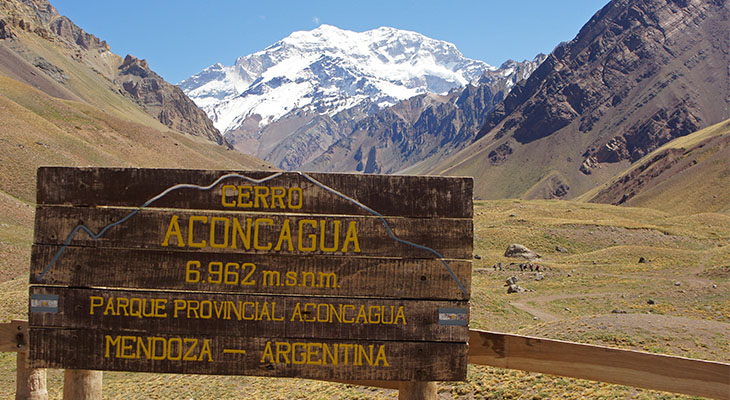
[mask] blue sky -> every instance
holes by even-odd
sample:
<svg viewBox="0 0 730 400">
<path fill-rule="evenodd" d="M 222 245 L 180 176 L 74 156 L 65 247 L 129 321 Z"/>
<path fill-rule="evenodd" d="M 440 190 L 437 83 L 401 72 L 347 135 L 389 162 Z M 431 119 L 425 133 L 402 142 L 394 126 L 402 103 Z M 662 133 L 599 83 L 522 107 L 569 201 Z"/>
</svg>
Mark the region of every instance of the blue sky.
<svg viewBox="0 0 730 400">
<path fill-rule="evenodd" d="M 606 4 L 609 0 L 484 0 L 480 1 L 420 0 L 392 0 L 330 1 L 326 0 L 292 1 L 268 0 L 251 1 L 235 0 L 144 0 L 107 1 L 103 0 L 50 0 L 60 13 L 69 17 L 80 27 L 110 43 L 113 52 L 124 56 L 128 53 L 147 60 L 152 68 L 170 82 L 176 83 L 217 62 L 232 66 L 237 57 L 259 51 L 297 30 L 311 30 L 324 23 L 355 31 L 362 31 L 384 26 L 415 31 L 430 37 L 454 43 L 465 56 L 498 65 L 510 58 L 518 60 L 531 59 L 539 52 L 548 53 L 560 42 L 571 40 L 594 13 Z"/>
</svg>

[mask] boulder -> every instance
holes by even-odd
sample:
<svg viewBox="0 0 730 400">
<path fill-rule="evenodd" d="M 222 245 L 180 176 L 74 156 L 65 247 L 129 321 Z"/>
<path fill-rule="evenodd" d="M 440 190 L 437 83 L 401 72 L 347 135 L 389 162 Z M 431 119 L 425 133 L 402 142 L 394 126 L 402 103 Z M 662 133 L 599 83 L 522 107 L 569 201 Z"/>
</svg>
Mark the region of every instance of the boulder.
<svg viewBox="0 0 730 400">
<path fill-rule="evenodd" d="M 526 290 L 523 288 L 517 285 L 518 280 L 519 280 L 516 276 L 512 276 L 506 280 L 507 292 L 508 294 L 525 292 Z"/>
<path fill-rule="evenodd" d="M 507 290 L 507 294 L 524 292 L 524 289 L 517 285 L 509 285 Z"/>
<path fill-rule="evenodd" d="M 506 250 L 504 256 L 507 257 L 521 257 L 530 260 L 540 258 L 540 255 L 531 250 L 525 246 L 520 244 L 511 244 Z"/>
</svg>

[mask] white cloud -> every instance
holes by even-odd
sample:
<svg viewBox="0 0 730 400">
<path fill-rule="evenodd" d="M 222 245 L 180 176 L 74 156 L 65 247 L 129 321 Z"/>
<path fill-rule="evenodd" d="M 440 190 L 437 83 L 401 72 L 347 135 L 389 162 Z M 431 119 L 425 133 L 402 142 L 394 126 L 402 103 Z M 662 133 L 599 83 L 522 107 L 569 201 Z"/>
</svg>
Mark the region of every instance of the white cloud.
<svg viewBox="0 0 730 400">
<path fill-rule="evenodd" d="M 312 18 L 312 21 L 315 23 L 313 24 L 319 25 L 320 23 L 320 18 L 317 16 L 316 16 Z"/>
</svg>

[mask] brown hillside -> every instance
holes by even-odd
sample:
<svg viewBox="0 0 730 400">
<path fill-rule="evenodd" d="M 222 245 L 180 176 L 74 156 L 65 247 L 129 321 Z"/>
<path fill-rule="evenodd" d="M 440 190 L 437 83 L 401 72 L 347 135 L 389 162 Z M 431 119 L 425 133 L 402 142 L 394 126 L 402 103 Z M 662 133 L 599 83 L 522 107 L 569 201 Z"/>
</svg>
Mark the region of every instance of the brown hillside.
<svg viewBox="0 0 730 400">
<path fill-rule="evenodd" d="M 0 166 L 0 262 L 0 281 L 16 277 L 27 269 L 32 232 L 36 169 L 43 165 L 215 168 L 243 170 L 270 168 L 264 161 L 229 150 L 206 116 L 176 87 L 169 84 L 149 69 L 145 61 L 129 56 L 125 59 L 110 52 L 107 43 L 86 32 L 58 13 L 46 0 L 10 0 L 0 2 Z"/>
<path fill-rule="evenodd" d="M 170 131 L 162 131 L 112 115 L 81 102 L 56 98 L 15 80 L 0 75 L 0 180 L 0 252 L 0 281 L 16 276 L 27 269 L 33 222 L 32 206 L 35 198 L 35 175 L 37 167 L 49 165 L 80 166 L 122 166 L 238 169 L 236 170 L 269 169 L 269 165 L 258 159 L 233 151 L 204 139 Z"/>
<path fill-rule="evenodd" d="M 663 144 L 730 117 L 730 75 L 726 72 L 730 61 L 730 3 L 725 1 L 687 0 L 614 0 L 596 14 L 572 41 L 559 45 L 542 65 L 525 81 L 513 90 L 489 117 L 472 145 L 429 171 L 442 174 L 475 176 L 475 194 L 481 198 L 520 197 L 528 193 L 544 193 L 551 198 L 573 198 L 602 183 Z M 545 179 L 548 175 L 559 176 L 564 180 Z M 545 181 L 550 187 L 538 187 Z"/>
<path fill-rule="evenodd" d="M 730 213 L 730 133 L 730 119 L 682 138 L 673 141 L 661 147 L 638 162 L 626 172 L 583 197 L 589 201 L 609 204 L 647 207 L 682 214 L 690 214 L 704 212 Z"/>
<path fill-rule="evenodd" d="M 224 140 L 207 116 L 177 87 L 169 83 L 152 71 L 144 60 L 139 60 L 129 55 L 125 58 L 112 53 L 107 43 L 88 33 L 63 16 L 46 0 L 5 0 L 0 3 L 0 74 L 25 83 L 55 97 L 86 102 L 98 108 L 153 127 L 166 127 L 223 144 Z M 144 111 L 154 119 L 140 115 Z"/>
</svg>

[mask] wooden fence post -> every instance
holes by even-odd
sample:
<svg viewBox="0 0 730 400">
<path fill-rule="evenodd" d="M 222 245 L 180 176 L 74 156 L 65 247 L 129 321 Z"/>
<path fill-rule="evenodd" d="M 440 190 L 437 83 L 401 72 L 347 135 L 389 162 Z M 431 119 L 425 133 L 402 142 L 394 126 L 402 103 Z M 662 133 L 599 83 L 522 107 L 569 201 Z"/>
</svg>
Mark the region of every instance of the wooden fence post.
<svg viewBox="0 0 730 400">
<path fill-rule="evenodd" d="M 48 395 L 46 381 L 47 374 L 45 369 L 35 369 L 27 367 L 27 351 L 17 352 L 16 390 L 15 400 L 48 400 Z"/>
<path fill-rule="evenodd" d="M 102 400 L 102 381 L 103 371 L 77 370 L 70 370 L 68 369 L 64 371 L 64 381 L 63 400 Z"/>
<path fill-rule="evenodd" d="M 432 382 L 409 381 L 407 382 L 400 382 L 399 389 L 399 400 L 436 400 L 438 391 L 437 382 Z"/>
<path fill-rule="evenodd" d="M 32 369 L 27 367 L 28 347 L 28 321 L 13 320 L 9 323 L 0 324 L 0 352 L 17 352 L 16 373 L 16 400 L 46 400 L 48 396 L 46 385 L 46 369 Z"/>
</svg>

